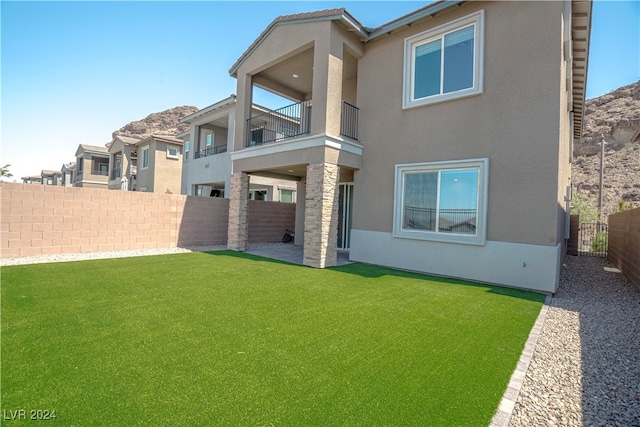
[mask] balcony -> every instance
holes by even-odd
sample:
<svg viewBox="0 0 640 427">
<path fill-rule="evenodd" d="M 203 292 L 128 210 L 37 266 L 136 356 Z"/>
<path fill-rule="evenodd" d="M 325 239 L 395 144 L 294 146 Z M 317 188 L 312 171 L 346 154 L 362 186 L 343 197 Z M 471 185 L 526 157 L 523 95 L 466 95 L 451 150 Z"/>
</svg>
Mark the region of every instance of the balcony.
<svg viewBox="0 0 640 427">
<path fill-rule="evenodd" d="M 121 168 L 120 167 L 112 169 L 110 179 L 113 180 L 121 177 Z"/>
<path fill-rule="evenodd" d="M 312 100 L 309 99 L 277 110 L 273 110 L 247 119 L 245 148 L 260 145 L 274 143 L 310 134 L 311 124 Z M 341 135 L 358 141 L 358 108 L 348 103 L 343 101 L 341 115 Z"/>
<path fill-rule="evenodd" d="M 92 172 L 90 172 L 94 175 L 103 176 L 108 176 L 109 174 L 107 170 L 92 170 Z"/>
<path fill-rule="evenodd" d="M 224 145 L 212 146 L 208 147 L 203 150 L 198 151 L 194 152 L 194 159 L 196 159 L 222 153 L 227 152 L 227 146 L 225 143 Z"/>
</svg>

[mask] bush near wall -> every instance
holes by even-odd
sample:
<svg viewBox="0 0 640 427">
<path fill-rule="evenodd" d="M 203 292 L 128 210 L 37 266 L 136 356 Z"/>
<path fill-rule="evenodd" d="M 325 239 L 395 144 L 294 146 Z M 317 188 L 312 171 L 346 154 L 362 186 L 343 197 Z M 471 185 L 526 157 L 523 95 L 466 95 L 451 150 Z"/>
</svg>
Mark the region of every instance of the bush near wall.
<svg viewBox="0 0 640 427">
<path fill-rule="evenodd" d="M 608 258 L 610 262 L 623 272 L 628 279 L 635 285 L 640 288 L 640 208 L 612 214 L 608 218 L 609 233 L 608 240 Z"/>
</svg>

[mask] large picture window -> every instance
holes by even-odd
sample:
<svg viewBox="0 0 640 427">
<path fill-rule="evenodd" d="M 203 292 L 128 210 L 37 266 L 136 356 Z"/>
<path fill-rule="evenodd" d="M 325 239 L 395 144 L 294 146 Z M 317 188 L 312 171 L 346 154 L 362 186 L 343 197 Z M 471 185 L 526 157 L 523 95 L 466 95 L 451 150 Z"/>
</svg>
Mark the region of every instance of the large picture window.
<svg viewBox="0 0 640 427">
<path fill-rule="evenodd" d="M 405 108 L 439 102 L 455 98 L 474 95 L 482 92 L 483 34 L 483 10 L 473 14 L 414 36 L 405 40 L 404 104 Z"/>
<path fill-rule="evenodd" d="M 488 159 L 475 159 L 473 160 L 396 165 L 394 232 L 395 237 L 401 237 L 475 244 L 485 244 L 485 214 Z"/>
</svg>

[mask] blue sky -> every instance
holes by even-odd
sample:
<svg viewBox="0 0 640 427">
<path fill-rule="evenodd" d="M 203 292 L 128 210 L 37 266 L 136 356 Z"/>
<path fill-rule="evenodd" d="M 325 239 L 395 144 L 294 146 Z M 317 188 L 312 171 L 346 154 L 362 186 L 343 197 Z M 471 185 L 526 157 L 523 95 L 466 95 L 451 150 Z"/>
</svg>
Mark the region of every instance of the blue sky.
<svg viewBox="0 0 640 427">
<path fill-rule="evenodd" d="M 59 170 L 63 163 L 73 161 L 78 144 L 103 145 L 111 140 L 111 132 L 130 122 L 178 105 L 193 105 L 201 109 L 236 92 L 236 81 L 227 74 L 232 64 L 270 22 L 279 15 L 345 6 L 363 25 L 375 27 L 421 7 L 428 2 L 406 1 L 372 1 L 323 2 L 311 1 L 271 2 L 1 2 L 1 140 L 0 163 L 10 163 L 14 178 L 39 174 L 41 169 Z M 596 0 L 594 4 L 587 96 L 593 98 L 640 79 L 640 2 Z"/>
</svg>

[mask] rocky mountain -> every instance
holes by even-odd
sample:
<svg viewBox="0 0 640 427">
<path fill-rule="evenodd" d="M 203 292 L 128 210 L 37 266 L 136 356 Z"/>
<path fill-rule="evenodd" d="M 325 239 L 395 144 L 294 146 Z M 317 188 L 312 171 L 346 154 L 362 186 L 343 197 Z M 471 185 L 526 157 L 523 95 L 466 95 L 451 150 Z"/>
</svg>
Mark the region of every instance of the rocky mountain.
<svg viewBox="0 0 640 427">
<path fill-rule="evenodd" d="M 592 207 L 597 208 L 599 193 L 601 139 L 605 139 L 605 154 L 603 178 L 603 211 L 606 216 L 616 211 L 620 201 L 633 202 L 636 207 L 640 206 L 640 81 L 596 98 L 585 101 L 585 132 L 583 138 L 574 143 L 574 162 L 572 166 L 572 174 L 573 190 L 590 199 Z"/>
<path fill-rule="evenodd" d="M 190 129 L 188 125 L 179 123 L 179 119 L 193 113 L 198 111 L 198 108 L 193 106 L 179 106 L 160 112 L 151 114 L 142 120 L 134 121 L 113 132 L 112 137 L 119 135 L 133 138 L 142 139 L 152 135 L 169 135 L 174 136 Z"/>
</svg>

